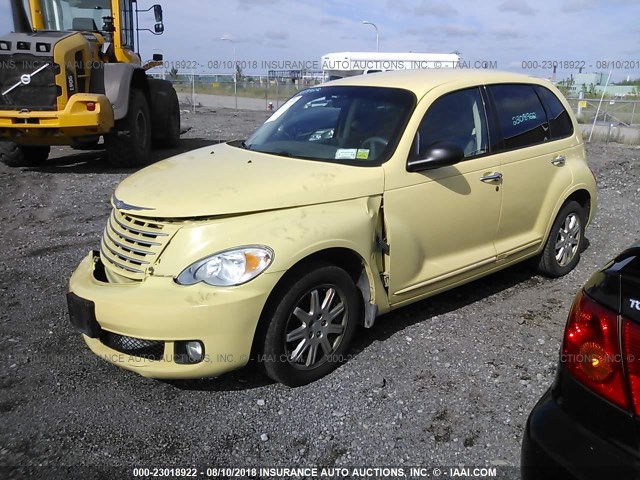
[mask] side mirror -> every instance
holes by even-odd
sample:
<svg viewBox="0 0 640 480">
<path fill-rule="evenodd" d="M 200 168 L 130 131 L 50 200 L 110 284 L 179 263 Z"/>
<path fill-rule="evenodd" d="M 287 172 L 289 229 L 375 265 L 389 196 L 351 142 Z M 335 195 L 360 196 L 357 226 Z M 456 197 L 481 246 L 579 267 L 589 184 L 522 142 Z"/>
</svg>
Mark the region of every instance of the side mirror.
<svg viewBox="0 0 640 480">
<path fill-rule="evenodd" d="M 154 53 L 152 58 L 154 62 L 162 62 L 163 60 L 163 54 L 158 54 L 156 53 L 155 55 Z"/>
<path fill-rule="evenodd" d="M 153 6 L 153 8 L 155 17 L 155 21 L 158 23 L 162 23 L 163 21 L 163 15 L 162 6 L 157 4 Z"/>
<path fill-rule="evenodd" d="M 407 171 L 412 172 L 417 172 L 449 166 L 451 166 L 461 161 L 464 157 L 464 151 L 457 145 L 450 142 L 437 142 L 426 149 L 424 153 L 418 157 L 410 158 L 407 163 Z"/>
<path fill-rule="evenodd" d="M 162 34 L 164 31 L 164 25 L 161 23 L 156 23 L 154 27 L 154 30 L 156 34 Z"/>
</svg>

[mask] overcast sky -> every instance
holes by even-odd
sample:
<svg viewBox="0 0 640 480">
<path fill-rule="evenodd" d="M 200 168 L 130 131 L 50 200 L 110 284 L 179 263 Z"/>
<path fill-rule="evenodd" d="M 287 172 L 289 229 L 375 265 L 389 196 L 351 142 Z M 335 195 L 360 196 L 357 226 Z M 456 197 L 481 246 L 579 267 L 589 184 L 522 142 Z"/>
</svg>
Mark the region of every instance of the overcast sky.
<svg viewBox="0 0 640 480">
<path fill-rule="evenodd" d="M 602 60 L 635 62 L 633 70 L 614 70 L 614 78 L 640 77 L 640 0 L 484 0 L 367 0 L 357 1 L 325 0 L 304 3 L 296 0 L 163 0 L 165 34 L 156 38 L 149 33 L 141 33 L 142 55 L 148 59 L 156 48 L 162 50 L 167 61 L 194 61 L 199 64 L 198 71 L 206 70 L 216 62 L 232 60 L 235 45 L 237 60 L 251 66 L 256 61 L 260 71 L 264 61 L 292 61 L 319 62 L 322 55 L 330 52 L 375 50 L 375 29 L 362 23 L 363 19 L 375 23 L 379 30 L 381 52 L 405 51 L 439 53 L 461 52 L 463 59 L 471 64 L 483 60 L 496 62 L 501 70 L 522 71 L 539 76 L 549 76 L 551 71 L 542 69 L 522 70 L 522 61 L 585 61 L 586 71 L 604 70 L 595 63 Z M 0 32 L 8 32 L 13 28 L 7 0 L 0 0 Z M 151 6 L 152 1 L 140 0 L 140 8 Z M 152 27 L 154 19 L 146 15 L 147 26 Z M 219 40 L 224 36 L 232 38 L 234 43 Z M 245 73 L 257 73 L 248 67 Z"/>
</svg>

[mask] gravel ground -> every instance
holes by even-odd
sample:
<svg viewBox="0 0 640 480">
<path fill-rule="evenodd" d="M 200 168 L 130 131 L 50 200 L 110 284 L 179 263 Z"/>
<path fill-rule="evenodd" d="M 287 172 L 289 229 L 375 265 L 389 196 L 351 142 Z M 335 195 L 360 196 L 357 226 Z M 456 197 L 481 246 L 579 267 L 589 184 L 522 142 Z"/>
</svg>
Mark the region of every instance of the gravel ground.
<svg viewBox="0 0 640 480">
<path fill-rule="evenodd" d="M 360 331 L 348 363 L 315 384 L 293 389 L 273 383 L 249 367 L 217 379 L 183 382 L 159 382 L 121 370 L 93 356 L 69 324 L 64 296 L 69 275 L 90 248 L 97 248 L 109 211 L 109 198 L 116 184 L 131 172 L 107 169 L 98 151 L 77 153 L 67 149 L 54 149 L 53 159 L 41 168 L 12 169 L 0 164 L 0 389 L 0 476 L 17 478 L 25 473 L 9 468 L 18 465 L 33 466 L 32 476 L 68 478 L 69 473 L 82 472 L 83 478 L 130 478 L 131 467 L 212 466 L 432 466 L 495 465 L 504 478 L 517 478 L 522 431 L 529 411 L 553 379 L 564 322 L 574 294 L 595 268 L 640 236 L 637 216 L 640 205 L 640 148 L 598 144 L 588 146 L 590 164 L 597 176 L 600 189 L 599 213 L 587 233 L 589 244 L 578 267 L 564 278 L 549 281 L 520 266 L 379 318 L 374 329 Z M 182 123 L 192 127 L 183 140 L 184 151 L 219 140 L 244 137 L 268 116 L 265 112 L 220 111 L 184 116 Z M 69 472 L 55 469 L 61 466 L 74 467 Z"/>
</svg>

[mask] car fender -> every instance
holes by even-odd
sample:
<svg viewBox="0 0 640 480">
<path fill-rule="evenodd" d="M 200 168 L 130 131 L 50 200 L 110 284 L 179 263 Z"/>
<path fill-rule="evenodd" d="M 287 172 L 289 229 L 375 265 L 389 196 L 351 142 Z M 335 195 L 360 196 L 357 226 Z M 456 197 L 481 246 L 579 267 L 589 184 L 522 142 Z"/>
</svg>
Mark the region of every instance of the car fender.
<svg viewBox="0 0 640 480">
<path fill-rule="evenodd" d="M 358 283 L 364 298 L 377 307 L 380 314 L 388 310 L 388 299 L 380 278 L 380 250 L 376 243 L 375 238 L 380 219 L 382 197 L 378 195 L 330 203 L 214 219 L 183 226 L 175 235 L 157 260 L 153 270 L 155 276 L 168 276 L 175 277 L 194 262 L 220 252 L 242 246 L 255 245 L 266 245 L 274 251 L 274 263 L 266 270 L 265 275 L 273 273 L 277 281 L 285 272 L 314 255 L 333 249 L 343 249 L 354 253 L 360 258 L 366 278 L 359 278 Z M 370 295 L 365 294 L 367 282 Z M 210 287 L 216 289 L 229 287 Z"/>
</svg>

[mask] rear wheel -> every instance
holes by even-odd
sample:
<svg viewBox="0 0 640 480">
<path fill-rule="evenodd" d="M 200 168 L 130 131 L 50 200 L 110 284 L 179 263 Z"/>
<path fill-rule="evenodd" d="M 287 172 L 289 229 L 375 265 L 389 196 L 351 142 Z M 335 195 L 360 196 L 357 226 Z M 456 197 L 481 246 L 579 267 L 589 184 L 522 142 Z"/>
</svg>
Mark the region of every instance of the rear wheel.
<svg viewBox="0 0 640 480">
<path fill-rule="evenodd" d="M 537 269 L 541 274 L 551 277 L 559 277 L 568 273 L 576 266 L 579 261 L 584 239 L 584 211 L 581 205 L 574 201 L 570 201 L 562 207 L 552 227 L 544 249 L 538 259 Z"/>
<path fill-rule="evenodd" d="M 150 153 L 151 141 L 151 122 L 148 104 L 144 93 L 137 89 L 131 89 L 128 112 L 125 118 L 117 121 L 113 132 L 105 136 L 107 159 L 112 166 L 121 167 L 133 167 L 141 165 L 148 161 Z"/>
<path fill-rule="evenodd" d="M 330 265 L 320 265 L 305 274 L 286 283 L 280 291 L 285 293 L 276 300 L 274 308 L 268 312 L 268 323 L 262 341 L 262 346 L 260 359 L 268 376 L 288 386 L 300 386 L 316 380 L 326 375 L 343 363 L 346 358 L 346 353 L 357 328 L 359 312 L 359 301 L 357 289 L 351 277 L 341 268 Z"/>
<path fill-rule="evenodd" d="M 8 166 L 15 167 L 40 165 L 48 159 L 50 152 L 50 146 L 21 146 L 11 142 L 0 142 L 0 160 Z"/>
<path fill-rule="evenodd" d="M 151 84 L 151 92 L 153 119 L 153 127 L 152 144 L 154 148 L 174 148 L 178 146 L 180 141 L 180 136 L 181 122 L 178 97 L 172 85 L 168 82 L 155 82 Z"/>
<path fill-rule="evenodd" d="M 81 150 L 96 150 L 102 148 L 99 146 L 100 136 L 93 138 L 86 139 L 88 138 L 76 139 L 71 143 L 70 147 L 74 149 Z"/>
</svg>

